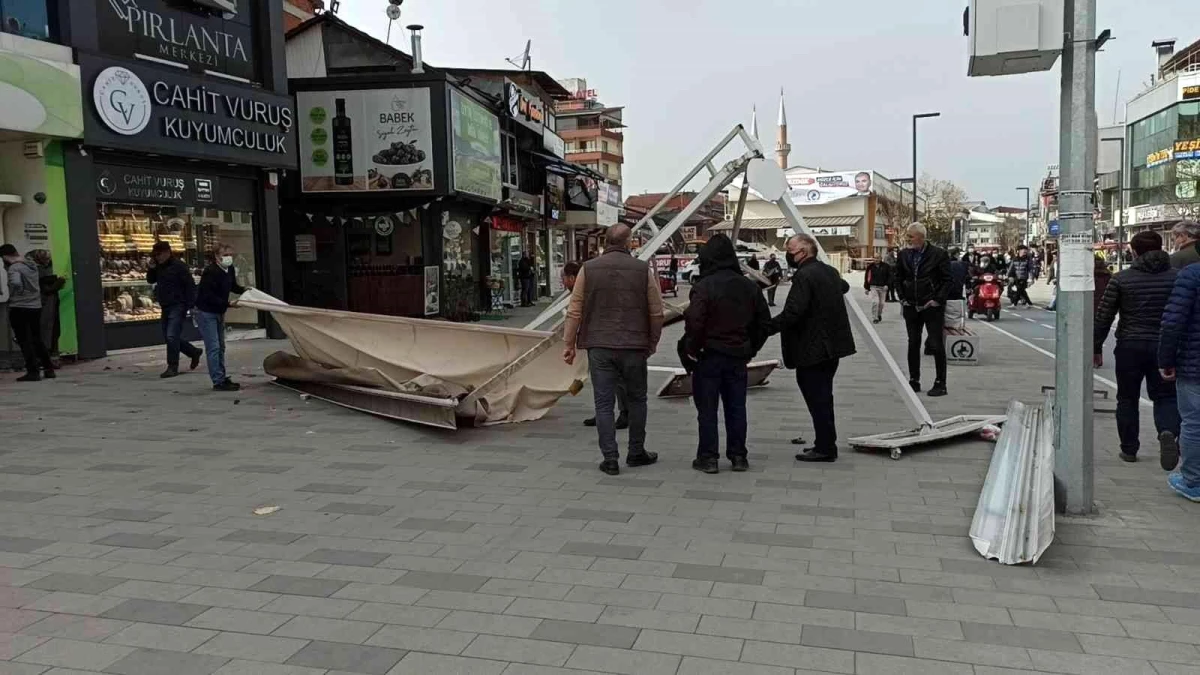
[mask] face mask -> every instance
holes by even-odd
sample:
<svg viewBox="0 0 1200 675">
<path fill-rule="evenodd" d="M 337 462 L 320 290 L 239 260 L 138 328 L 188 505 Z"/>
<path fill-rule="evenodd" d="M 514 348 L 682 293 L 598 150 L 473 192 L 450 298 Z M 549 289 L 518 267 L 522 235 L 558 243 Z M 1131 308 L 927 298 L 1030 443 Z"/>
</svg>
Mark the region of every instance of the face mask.
<svg viewBox="0 0 1200 675">
<path fill-rule="evenodd" d="M 788 264 L 790 268 L 798 268 L 800 264 L 798 261 L 796 261 L 793 255 L 788 255 L 787 258 Z"/>
<path fill-rule="evenodd" d="M 220 266 L 227 269 L 231 267 L 234 261 L 232 256 L 222 256 L 219 260 Z"/>
</svg>

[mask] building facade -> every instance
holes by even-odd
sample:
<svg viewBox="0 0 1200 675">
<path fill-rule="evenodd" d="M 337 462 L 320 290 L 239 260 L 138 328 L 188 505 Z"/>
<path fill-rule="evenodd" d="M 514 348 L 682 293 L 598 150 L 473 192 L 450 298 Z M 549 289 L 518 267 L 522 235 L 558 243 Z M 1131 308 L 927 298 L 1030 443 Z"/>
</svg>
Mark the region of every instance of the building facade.
<svg viewBox="0 0 1200 675">
<path fill-rule="evenodd" d="M 569 94 L 563 99 L 556 101 L 557 131 L 565 143 L 565 154 L 567 161 L 587 168 L 598 173 L 611 184 L 621 186 L 623 178 L 624 154 L 623 150 L 624 138 L 623 107 L 608 106 L 600 102 L 594 89 L 589 89 L 585 78 L 571 78 L 559 82 Z"/>
</svg>

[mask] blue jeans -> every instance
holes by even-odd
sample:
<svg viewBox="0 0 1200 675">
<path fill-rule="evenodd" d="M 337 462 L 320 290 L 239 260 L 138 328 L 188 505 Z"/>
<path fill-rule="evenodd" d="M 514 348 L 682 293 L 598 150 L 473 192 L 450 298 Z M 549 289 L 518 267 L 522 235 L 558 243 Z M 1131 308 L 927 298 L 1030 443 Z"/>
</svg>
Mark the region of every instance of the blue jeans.
<svg viewBox="0 0 1200 675">
<path fill-rule="evenodd" d="M 1118 343 L 1114 351 L 1114 364 L 1117 383 L 1117 400 L 1116 417 L 1121 450 L 1125 454 L 1136 455 L 1140 448 L 1139 436 L 1140 420 L 1139 406 L 1143 379 L 1145 384 L 1148 397 L 1152 401 L 1155 425 L 1157 433 L 1168 431 L 1178 437 L 1180 433 L 1180 420 L 1175 383 L 1162 380 L 1157 363 L 1157 342 L 1130 341 Z"/>
<path fill-rule="evenodd" d="M 588 350 L 589 369 L 593 387 L 597 429 L 600 448 L 605 459 L 619 460 L 619 451 L 616 439 L 614 406 L 619 385 L 624 384 L 629 418 L 629 442 L 627 456 L 636 456 L 645 452 L 645 443 L 647 412 L 647 353 L 643 351 L 594 348 Z"/>
<path fill-rule="evenodd" d="M 720 354 L 708 353 L 703 356 L 692 371 L 692 386 L 693 398 L 697 411 L 699 437 L 697 455 L 699 459 L 719 459 L 718 404 L 723 404 L 726 432 L 726 456 L 730 459 L 747 456 L 746 442 L 747 428 L 747 369 L 745 361 Z"/>
<path fill-rule="evenodd" d="M 225 367 L 225 322 L 223 314 L 210 313 L 198 310 L 193 310 L 197 320 L 197 324 L 202 336 L 207 354 L 207 365 L 210 378 L 214 385 L 222 384 L 227 378 Z"/>
<path fill-rule="evenodd" d="M 1189 487 L 1200 487 L 1200 379 L 1189 379 L 1179 378 L 1176 383 L 1178 409 L 1181 419 L 1180 447 L 1182 459 L 1180 470 Z"/>
<path fill-rule="evenodd" d="M 161 323 L 167 350 L 167 359 L 168 369 L 178 371 L 180 352 L 191 358 L 198 358 L 201 352 L 189 342 L 183 341 L 181 337 L 187 312 L 187 308 L 180 304 L 162 307 Z"/>
</svg>

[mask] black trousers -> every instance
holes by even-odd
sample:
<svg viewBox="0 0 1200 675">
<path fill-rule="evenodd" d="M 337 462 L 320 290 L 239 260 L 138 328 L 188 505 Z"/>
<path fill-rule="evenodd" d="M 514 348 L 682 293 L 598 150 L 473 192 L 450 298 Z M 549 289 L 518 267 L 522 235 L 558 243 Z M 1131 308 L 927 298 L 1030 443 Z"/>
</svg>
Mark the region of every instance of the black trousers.
<svg viewBox="0 0 1200 675">
<path fill-rule="evenodd" d="M 23 356 L 26 370 L 30 374 L 38 373 L 39 362 L 42 369 L 48 371 L 53 370 L 53 366 L 47 349 L 41 338 L 41 308 L 21 308 L 9 307 L 9 321 Z"/>
<path fill-rule="evenodd" d="M 814 426 L 814 450 L 820 453 L 837 456 L 837 438 L 834 407 L 833 384 L 840 360 L 834 359 L 813 365 L 796 369 L 796 380 L 809 412 Z"/>
<path fill-rule="evenodd" d="M 929 308 L 919 311 L 915 307 L 907 305 L 902 308 L 906 326 L 908 339 L 908 349 L 907 354 L 910 379 L 916 381 L 921 380 L 922 336 L 923 329 L 927 334 L 927 344 L 935 359 L 936 381 L 945 385 L 947 376 L 947 367 L 944 336 L 945 310 L 943 306 Z"/>
<path fill-rule="evenodd" d="M 1181 419 L 1177 403 L 1176 382 L 1163 380 L 1158 367 L 1156 342 L 1118 342 L 1114 352 L 1114 363 L 1117 385 L 1117 401 L 1116 416 L 1121 452 L 1135 456 L 1140 448 L 1140 397 L 1144 380 L 1147 396 L 1152 402 L 1156 433 L 1170 431 L 1177 439 L 1180 435 Z"/>
</svg>

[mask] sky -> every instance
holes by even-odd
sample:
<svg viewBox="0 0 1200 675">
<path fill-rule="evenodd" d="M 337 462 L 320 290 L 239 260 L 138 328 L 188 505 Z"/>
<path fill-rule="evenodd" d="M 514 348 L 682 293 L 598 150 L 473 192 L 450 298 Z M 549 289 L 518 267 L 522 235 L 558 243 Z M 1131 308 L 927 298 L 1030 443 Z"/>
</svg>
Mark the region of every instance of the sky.
<svg viewBox="0 0 1200 675">
<path fill-rule="evenodd" d="M 760 137 L 768 151 L 774 147 L 780 87 L 786 94 L 792 164 L 841 170 L 874 170 L 887 177 L 911 176 L 911 114 L 936 111 L 942 117 L 919 122 L 919 173 L 955 181 L 974 199 L 997 205 L 1023 206 L 1025 197 L 1015 187 L 1037 185 L 1049 165 L 1058 163 L 1059 71 L 983 79 L 966 77 L 968 38 L 962 37 L 963 0 L 613 0 L 405 0 L 390 42 L 408 52 L 407 24 L 422 23 L 424 59 L 436 66 L 502 68 L 532 40 L 532 66 L 557 78 L 584 77 L 605 104 L 625 106 L 624 194 L 667 191 L 737 123 L 749 124 L 751 108 L 757 105 Z M 1156 64 L 1152 40 L 1176 37 L 1180 48 L 1200 38 L 1200 3 L 1195 0 L 1097 0 L 1097 30 L 1111 29 L 1114 37 L 1097 56 L 1097 115 L 1103 126 L 1124 117 L 1124 102 L 1144 89 Z M 341 0 L 340 17 L 382 40 L 386 36 L 386 0 Z"/>
</svg>

